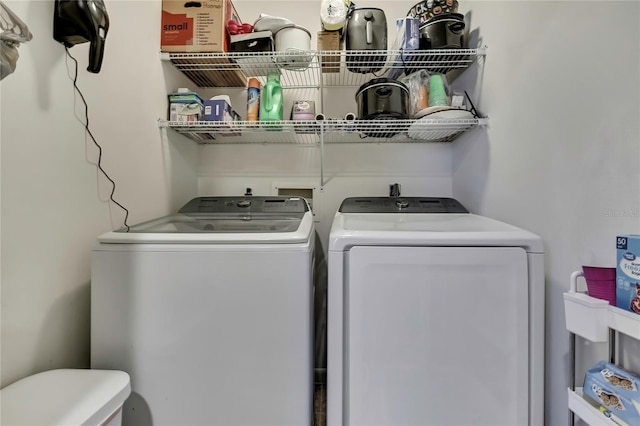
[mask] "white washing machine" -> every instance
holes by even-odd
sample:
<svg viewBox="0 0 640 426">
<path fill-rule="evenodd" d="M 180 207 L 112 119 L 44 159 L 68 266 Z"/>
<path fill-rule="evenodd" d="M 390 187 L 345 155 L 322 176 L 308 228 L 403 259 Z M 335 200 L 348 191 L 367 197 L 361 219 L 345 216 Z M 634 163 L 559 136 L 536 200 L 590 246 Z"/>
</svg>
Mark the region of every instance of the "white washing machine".
<svg viewBox="0 0 640 426">
<path fill-rule="evenodd" d="M 312 421 L 312 393 L 313 355 L 312 260 L 314 249 L 314 231 L 313 218 L 307 203 L 303 198 L 269 197 L 201 197 L 191 201 L 175 214 L 101 236 L 92 256 L 91 309 L 91 368 L 125 370 L 131 377 L 132 395 L 125 404 L 123 425 L 310 425 Z"/>
<path fill-rule="evenodd" d="M 329 425 L 475 425 L 536 426 L 544 424 L 544 279 L 543 244 L 539 237 L 527 231 L 489 218 L 471 214 L 456 200 L 449 198 L 361 198 L 345 199 L 331 224 L 328 259 L 328 355 L 327 400 Z"/>
</svg>

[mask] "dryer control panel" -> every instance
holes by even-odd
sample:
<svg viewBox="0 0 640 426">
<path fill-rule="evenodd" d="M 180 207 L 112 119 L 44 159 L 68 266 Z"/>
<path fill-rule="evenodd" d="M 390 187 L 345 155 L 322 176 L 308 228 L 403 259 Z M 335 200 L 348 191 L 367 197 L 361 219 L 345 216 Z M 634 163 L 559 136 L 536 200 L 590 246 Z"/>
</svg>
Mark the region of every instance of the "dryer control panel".
<svg viewBox="0 0 640 426">
<path fill-rule="evenodd" d="M 344 200 L 339 208 L 339 212 L 344 213 L 470 213 L 461 203 L 456 200 L 451 198 L 431 197 L 352 197 Z"/>
</svg>

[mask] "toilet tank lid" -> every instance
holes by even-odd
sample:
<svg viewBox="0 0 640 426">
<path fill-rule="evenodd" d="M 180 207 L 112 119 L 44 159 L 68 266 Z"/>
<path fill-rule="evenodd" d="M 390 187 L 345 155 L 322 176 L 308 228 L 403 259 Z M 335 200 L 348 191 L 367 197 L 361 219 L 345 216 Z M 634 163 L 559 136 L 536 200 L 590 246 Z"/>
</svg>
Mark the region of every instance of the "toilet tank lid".
<svg viewBox="0 0 640 426">
<path fill-rule="evenodd" d="M 2 403 L 2 424 L 13 425 L 92 425 L 101 424 L 120 408 L 131 392 L 129 374 L 115 370 L 57 369 L 32 375 L 11 384 L 0 390 L 0 399 Z"/>
</svg>

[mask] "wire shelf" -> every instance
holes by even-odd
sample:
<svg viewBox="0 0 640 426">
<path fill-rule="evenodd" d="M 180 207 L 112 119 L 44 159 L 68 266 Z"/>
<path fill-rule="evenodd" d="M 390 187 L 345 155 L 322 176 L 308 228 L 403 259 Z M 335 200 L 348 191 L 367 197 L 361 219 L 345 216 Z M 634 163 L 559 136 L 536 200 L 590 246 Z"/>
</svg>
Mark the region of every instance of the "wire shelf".
<svg viewBox="0 0 640 426">
<path fill-rule="evenodd" d="M 257 122 L 242 121 L 226 122 L 210 121 L 182 122 L 159 120 L 159 127 L 167 127 L 190 138 L 200 144 L 290 144 L 314 146 L 320 144 L 321 138 L 324 143 L 331 144 L 358 143 L 403 143 L 450 142 L 462 133 L 478 126 L 487 125 L 487 118 L 455 119 L 421 119 L 416 120 L 371 120 L 285 121 Z"/>
<path fill-rule="evenodd" d="M 358 86 L 376 77 L 386 76 L 396 78 L 404 72 L 408 73 L 420 69 L 425 69 L 432 72 L 443 73 L 467 68 L 476 61 L 482 60 L 486 54 L 486 47 L 475 49 L 441 49 L 408 51 L 394 50 L 305 51 L 295 50 L 272 52 L 187 53 L 162 53 L 161 58 L 170 62 L 200 87 L 245 87 L 247 77 L 256 77 L 264 84 L 268 72 L 281 72 L 281 85 L 285 88 Z"/>
</svg>

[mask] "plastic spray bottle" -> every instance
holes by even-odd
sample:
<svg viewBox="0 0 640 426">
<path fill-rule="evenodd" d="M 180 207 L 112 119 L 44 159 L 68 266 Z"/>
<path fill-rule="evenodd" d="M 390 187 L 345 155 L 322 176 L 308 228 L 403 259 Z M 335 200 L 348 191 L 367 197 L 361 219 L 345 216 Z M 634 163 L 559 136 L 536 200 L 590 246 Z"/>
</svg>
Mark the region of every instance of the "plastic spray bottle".
<svg viewBox="0 0 640 426">
<path fill-rule="evenodd" d="M 256 126 L 259 119 L 260 109 L 260 99 L 261 85 L 258 79 L 254 78 L 250 78 L 248 82 L 247 95 L 247 115 L 246 120 L 249 122 L 255 122 Z"/>
</svg>

